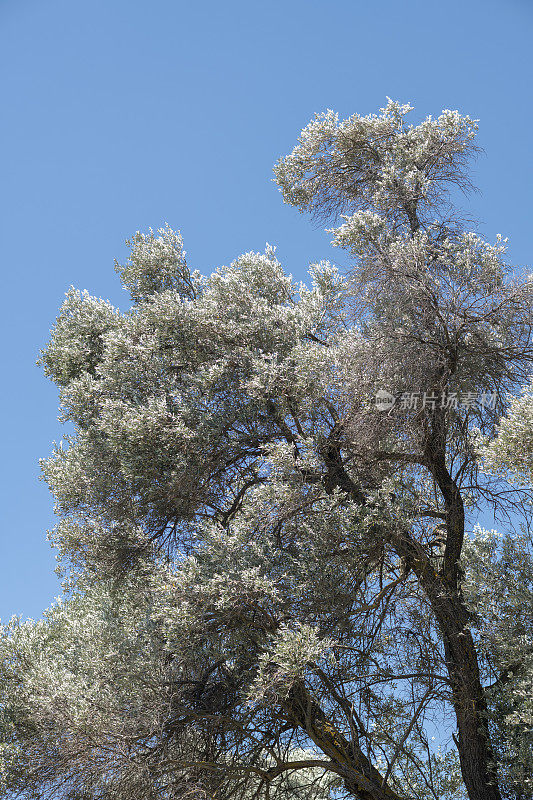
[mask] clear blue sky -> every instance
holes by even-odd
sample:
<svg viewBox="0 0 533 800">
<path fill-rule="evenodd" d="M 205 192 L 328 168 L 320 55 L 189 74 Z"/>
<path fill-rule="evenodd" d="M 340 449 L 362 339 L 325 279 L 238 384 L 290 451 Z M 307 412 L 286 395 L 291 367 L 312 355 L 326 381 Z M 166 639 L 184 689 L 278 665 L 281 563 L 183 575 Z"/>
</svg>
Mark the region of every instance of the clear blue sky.
<svg viewBox="0 0 533 800">
<path fill-rule="evenodd" d="M 191 265 L 205 272 L 234 259 L 241 252 L 275 243 L 285 268 L 301 279 L 310 261 L 331 256 L 327 236 L 283 203 L 270 175 L 273 162 L 288 151 L 313 113 L 331 107 L 343 115 L 376 112 L 388 96 L 415 105 L 414 119 L 452 107 L 481 120 L 479 140 L 487 153 L 476 163 L 475 178 L 482 191 L 471 199 L 470 211 L 482 222 L 481 231 L 490 240 L 499 232 L 510 237 L 512 258 L 518 263 L 532 263 L 531 222 L 533 188 L 531 58 L 533 7 L 529 0 L 350 0 L 243 2 L 199 2 L 119 0 L 0 0 L 1 124 L 1 170 L 0 211 L 2 278 L 2 407 L 0 616 L 38 616 L 60 590 L 45 532 L 53 523 L 51 497 L 38 476 L 38 457 L 48 455 L 52 440 L 61 438 L 55 389 L 34 364 L 68 286 L 74 284 L 125 308 L 128 303 L 113 270 L 113 257 L 125 258 L 124 239 L 137 230 L 168 224 L 182 230 Z"/>
</svg>

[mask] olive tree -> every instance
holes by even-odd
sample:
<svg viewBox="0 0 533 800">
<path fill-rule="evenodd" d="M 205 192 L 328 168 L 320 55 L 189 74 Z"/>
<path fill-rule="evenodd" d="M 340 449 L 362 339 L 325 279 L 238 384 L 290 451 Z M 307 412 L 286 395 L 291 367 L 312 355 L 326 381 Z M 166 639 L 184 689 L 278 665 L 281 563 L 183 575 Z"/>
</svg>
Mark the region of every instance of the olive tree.
<svg viewBox="0 0 533 800">
<path fill-rule="evenodd" d="M 475 152 L 476 122 L 451 110 L 412 126 L 405 121 L 410 108 L 390 101 L 380 114 L 339 119 L 332 111 L 315 117 L 274 171 L 285 201 L 329 225 L 334 244 L 349 254 L 351 266 L 344 275 L 328 262 L 311 265 L 309 285 L 293 283 L 270 247 L 262 254 L 248 253 L 207 277 L 189 269 L 180 235 L 167 228 L 133 236 L 129 261 L 116 269 L 133 302 L 125 314 L 103 301 L 70 289 L 42 358 L 45 371 L 59 387 L 63 418 L 74 430 L 42 465 L 60 520 L 51 535 L 64 574 L 66 598 L 37 622 L 14 621 L 3 631 L 1 668 L 3 781 L 8 796 L 84 798 L 183 798 L 421 800 L 526 798 L 531 790 L 533 653 L 533 563 L 527 525 L 532 486 L 497 466 L 512 456 L 500 429 L 531 370 L 531 283 L 507 265 L 504 240 L 488 244 L 464 225 L 450 203 L 470 185 L 466 166 Z M 475 513 L 489 504 L 502 517 L 506 535 L 471 528 Z M 519 511 L 525 516 L 521 534 L 510 535 Z"/>
</svg>

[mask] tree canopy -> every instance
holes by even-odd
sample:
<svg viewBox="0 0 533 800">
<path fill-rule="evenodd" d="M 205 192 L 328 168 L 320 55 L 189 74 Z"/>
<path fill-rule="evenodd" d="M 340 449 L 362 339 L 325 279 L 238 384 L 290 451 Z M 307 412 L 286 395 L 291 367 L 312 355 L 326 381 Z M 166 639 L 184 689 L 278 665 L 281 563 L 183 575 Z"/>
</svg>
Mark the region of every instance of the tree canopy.
<svg viewBox="0 0 533 800">
<path fill-rule="evenodd" d="M 109 303 L 70 289 L 40 362 L 59 389 L 62 419 L 74 430 L 41 466 L 56 502 L 58 524 L 51 533 L 66 593 L 39 621 L 11 620 L 0 639 L 2 782 L 6 797 L 93 799 L 338 800 L 525 800 L 533 794 L 533 561 L 528 519 L 532 498 L 533 406 L 531 280 L 507 262 L 505 239 L 487 243 L 462 221 L 452 202 L 471 187 L 467 166 L 476 153 L 476 122 L 453 111 L 409 125 L 410 107 L 391 101 L 377 114 L 340 120 L 332 111 L 315 116 L 274 172 L 285 202 L 329 225 L 334 245 L 349 253 L 351 266 L 344 274 L 328 261 L 310 266 L 308 285 L 294 283 L 269 246 L 264 253 L 247 253 L 207 277 L 189 268 L 180 234 L 168 228 L 133 236 L 130 259 L 116 268 L 132 306 L 122 314 Z M 502 534 L 472 526 L 477 512 L 489 506 L 501 520 Z"/>
</svg>

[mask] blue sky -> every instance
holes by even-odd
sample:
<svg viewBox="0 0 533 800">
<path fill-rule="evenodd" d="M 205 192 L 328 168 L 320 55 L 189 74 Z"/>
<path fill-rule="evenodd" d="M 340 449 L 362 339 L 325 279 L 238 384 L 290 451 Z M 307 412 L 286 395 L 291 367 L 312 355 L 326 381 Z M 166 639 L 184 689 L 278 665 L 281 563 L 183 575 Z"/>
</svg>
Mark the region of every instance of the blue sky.
<svg viewBox="0 0 533 800">
<path fill-rule="evenodd" d="M 125 308 L 128 301 L 113 270 L 113 258 L 125 258 L 124 240 L 138 229 L 156 228 L 166 222 L 183 233 L 190 264 L 205 273 L 249 250 L 263 250 L 266 242 L 277 245 L 279 259 L 296 278 L 303 279 L 309 261 L 340 256 L 329 248 L 327 236 L 282 202 L 270 173 L 275 159 L 292 149 L 299 132 L 314 113 L 331 107 L 343 115 L 376 112 L 388 97 L 415 105 L 412 120 L 453 107 L 480 120 L 479 142 L 486 152 L 474 166 L 474 178 L 481 190 L 467 205 L 488 240 L 500 233 L 510 237 L 511 255 L 516 264 L 532 264 L 531 219 L 533 192 L 531 50 L 533 8 L 528 0 L 429 0 L 237 2 L 172 2 L 168 0 L 77 0 L 0 0 L 1 125 L 1 169 L 0 212 L 2 277 L 2 407 L 0 616 L 38 616 L 60 590 L 44 531 L 53 525 L 52 504 L 47 488 L 39 479 L 38 458 L 49 453 L 52 440 L 61 438 L 55 390 L 34 364 L 70 283 Z"/>
</svg>

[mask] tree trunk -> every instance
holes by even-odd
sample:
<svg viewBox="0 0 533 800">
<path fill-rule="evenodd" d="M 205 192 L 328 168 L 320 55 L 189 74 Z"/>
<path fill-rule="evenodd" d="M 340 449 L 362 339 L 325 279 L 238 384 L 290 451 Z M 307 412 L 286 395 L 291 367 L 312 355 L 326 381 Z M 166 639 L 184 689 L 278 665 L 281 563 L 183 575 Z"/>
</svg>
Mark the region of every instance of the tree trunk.
<svg viewBox="0 0 533 800">
<path fill-rule="evenodd" d="M 447 538 L 442 575 L 436 572 L 423 546 L 407 532 L 391 524 L 375 533 L 390 543 L 400 557 L 412 568 L 429 600 L 441 634 L 452 692 L 452 700 L 458 727 L 458 751 L 463 779 L 470 800 L 502 800 L 492 763 L 493 756 L 486 716 L 486 703 L 480 678 L 477 655 L 472 635 L 468 627 L 469 617 L 459 589 L 459 561 L 464 534 L 464 510 L 461 494 L 446 468 L 443 447 L 445 437 L 441 419 L 436 419 L 436 424 L 429 436 L 426 467 L 430 468 L 443 494 L 447 511 Z M 323 454 L 328 473 L 325 483 L 329 492 L 335 486 L 348 493 L 358 503 L 366 505 L 366 496 L 354 483 L 344 468 L 338 442 L 333 442 L 339 431 L 335 430 Z"/>
<path fill-rule="evenodd" d="M 476 650 L 471 632 L 468 627 L 468 614 L 460 594 L 447 584 L 446 580 L 434 570 L 422 546 L 408 535 L 395 532 L 391 537 L 391 542 L 398 554 L 409 562 L 418 578 L 429 600 L 441 633 L 452 692 L 452 699 L 458 726 L 458 749 L 463 779 L 470 800 L 501 800 L 494 771 L 491 766 L 492 751 L 486 716 L 486 703 L 480 677 Z"/>
<path fill-rule="evenodd" d="M 465 534 L 465 514 L 463 500 L 460 489 L 447 468 L 446 459 L 446 445 L 447 435 L 445 414 L 439 410 L 432 414 L 425 453 L 428 465 L 444 499 L 447 531 L 442 570 L 435 581 L 427 568 L 421 571 L 419 579 L 430 601 L 442 635 L 447 667 L 452 689 L 452 699 L 458 726 L 458 749 L 462 774 L 470 800 L 501 800 L 494 770 L 491 764 L 493 757 L 486 715 L 487 706 L 480 678 L 477 654 L 469 625 L 469 617 L 461 592 L 460 558 Z"/>
</svg>

